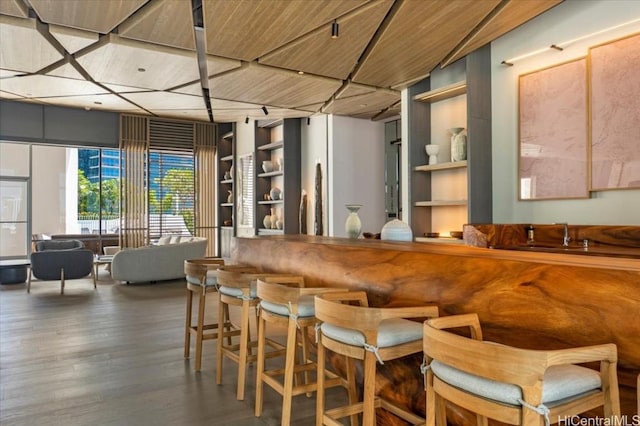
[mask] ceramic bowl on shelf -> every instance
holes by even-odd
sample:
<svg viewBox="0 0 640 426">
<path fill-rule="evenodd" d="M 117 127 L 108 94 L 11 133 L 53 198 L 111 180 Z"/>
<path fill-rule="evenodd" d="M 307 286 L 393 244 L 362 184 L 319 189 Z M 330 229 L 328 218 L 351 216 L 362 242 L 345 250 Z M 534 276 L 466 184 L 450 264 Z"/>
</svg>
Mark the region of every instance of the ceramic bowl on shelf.
<svg viewBox="0 0 640 426">
<path fill-rule="evenodd" d="M 280 200 L 282 195 L 281 191 L 279 188 L 275 187 L 271 189 L 270 194 L 271 200 Z"/>
<path fill-rule="evenodd" d="M 269 172 L 273 171 L 273 162 L 269 160 L 266 160 L 262 162 L 262 168 L 265 173 L 269 173 Z"/>
<path fill-rule="evenodd" d="M 398 219 L 393 219 L 384 225 L 381 231 L 381 240 L 402 241 L 406 241 L 410 242 L 413 241 L 413 234 L 411 229 L 407 223 L 402 221 Z"/>
<path fill-rule="evenodd" d="M 452 238 L 461 239 L 463 238 L 463 232 L 461 231 L 450 231 L 449 233 Z"/>
</svg>

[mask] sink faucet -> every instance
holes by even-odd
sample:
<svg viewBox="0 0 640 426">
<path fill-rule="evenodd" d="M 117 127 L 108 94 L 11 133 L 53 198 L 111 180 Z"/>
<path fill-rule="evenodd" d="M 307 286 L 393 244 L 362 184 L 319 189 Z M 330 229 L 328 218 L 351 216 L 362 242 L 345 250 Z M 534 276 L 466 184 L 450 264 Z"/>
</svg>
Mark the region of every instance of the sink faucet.
<svg viewBox="0 0 640 426">
<path fill-rule="evenodd" d="M 563 239 L 562 246 L 564 247 L 568 247 L 571 239 L 569 236 L 569 234 L 568 223 L 554 223 L 554 225 L 563 225 L 564 229 Z"/>
</svg>

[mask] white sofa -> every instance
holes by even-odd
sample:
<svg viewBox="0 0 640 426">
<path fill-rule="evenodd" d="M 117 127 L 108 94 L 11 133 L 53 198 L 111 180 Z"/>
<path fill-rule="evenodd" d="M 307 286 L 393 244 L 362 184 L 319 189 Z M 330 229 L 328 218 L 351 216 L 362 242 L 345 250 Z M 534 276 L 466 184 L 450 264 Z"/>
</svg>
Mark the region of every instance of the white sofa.
<svg viewBox="0 0 640 426">
<path fill-rule="evenodd" d="M 114 254 L 111 266 L 111 275 L 114 280 L 130 282 L 150 282 L 184 278 L 184 261 L 188 259 L 201 258 L 205 256 L 207 245 L 207 238 L 170 236 L 161 238 L 157 245 L 132 249 L 124 249 Z"/>
</svg>

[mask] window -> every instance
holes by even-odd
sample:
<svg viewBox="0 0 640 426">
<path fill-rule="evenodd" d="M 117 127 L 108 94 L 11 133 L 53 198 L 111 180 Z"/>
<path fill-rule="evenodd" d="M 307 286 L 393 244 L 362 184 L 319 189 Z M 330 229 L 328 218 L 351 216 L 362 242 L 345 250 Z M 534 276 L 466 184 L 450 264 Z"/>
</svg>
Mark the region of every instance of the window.
<svg viewBox="0 0 640 426">
<path fill-rule="evenodd" d="M 149 156 L 149 183 L 148 187 L 149 217 L 149 236 L 152 241 L 157 240 L 161 235 L 168 234 L 194 235 L 194 196 L 195 188 L 193 155 L 159 150 L 151 150 Z"/>
<path fill-rule="evenodd" d="M 239 226 L 251 227 L 254 226 L 254 209 L 253 205 L 254 201 L 253 195 L 254 191 L 254 164 L 253 155 L 250 154 L 240 157 L 240 169 L 238 178 L 241 191 L 240 198 L 238 204 Z"/>
<path fill-rule="evenodd" d="M 87 234 L 96 234 L 119 233 L 120 217 L 120 181 L 119 168 L 120 160 L 119 150 L 105 149 L 78 149 L 78 220 L 80 227 L 80 233 Z"/>
</svg>

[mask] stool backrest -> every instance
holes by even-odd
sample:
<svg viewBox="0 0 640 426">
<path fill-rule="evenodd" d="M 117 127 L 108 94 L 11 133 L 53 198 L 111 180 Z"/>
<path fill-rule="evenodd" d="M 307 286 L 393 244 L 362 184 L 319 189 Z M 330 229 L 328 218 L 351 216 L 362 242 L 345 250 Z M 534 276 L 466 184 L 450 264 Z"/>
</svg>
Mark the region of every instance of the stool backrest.
<svg viewBox="0 0 640 426">
<path fill-rule="evenodd" d="M 186 276 L 190 276 L 197 277 L 201 283 L 205 283 L 208 271 L 217 270 L 221 265 L 222 267 L 225 263 L 224 259 L 220 258 L 200 258 L 196 259 L 189 259 L 184 261 L 184 271 Z"/>
<path fill-rule="evenodd" d="M 262 275 L 256 267 L 244 265 L 225 265 L 218 268 L 217 277 L 217 283 L 221 286 L 240 288 L 249 288 L 252 282 L 257 280 Z"/>
<path fill-rule="evenodd" d="M 290 276 L 266 276 L 257 280 L 257 296 L 262 300 L 274 303 L 283 304 L 289 304 L 287 303 L 297 304 L 301 294 L 301 290 L 304 286 L 304 277 L 292 275 Z"/>
<path fill-rule="evenodd" d="M 615 344 L 608 344 L 581 348 L 558 350 L 538 350 L 522 349 L 496 343 L 483 341 L 478 316 L 474 314 L 466 314 L 431 319 L 424 322 L 423 350 L 428 363 L 434 359 L 465 372 L 493 380 L 517 385 L 522 388 L 534 388 L 541 393 L 544 374 L 548 367 L 554 365 L 600 361 L 612 363 L 614 372 L 617 359 Z M 467 327 L 471 330 L 471 339 L 444 329 Z M 602 377 L 603 385 L 610 378 Z"/>
</svg>

